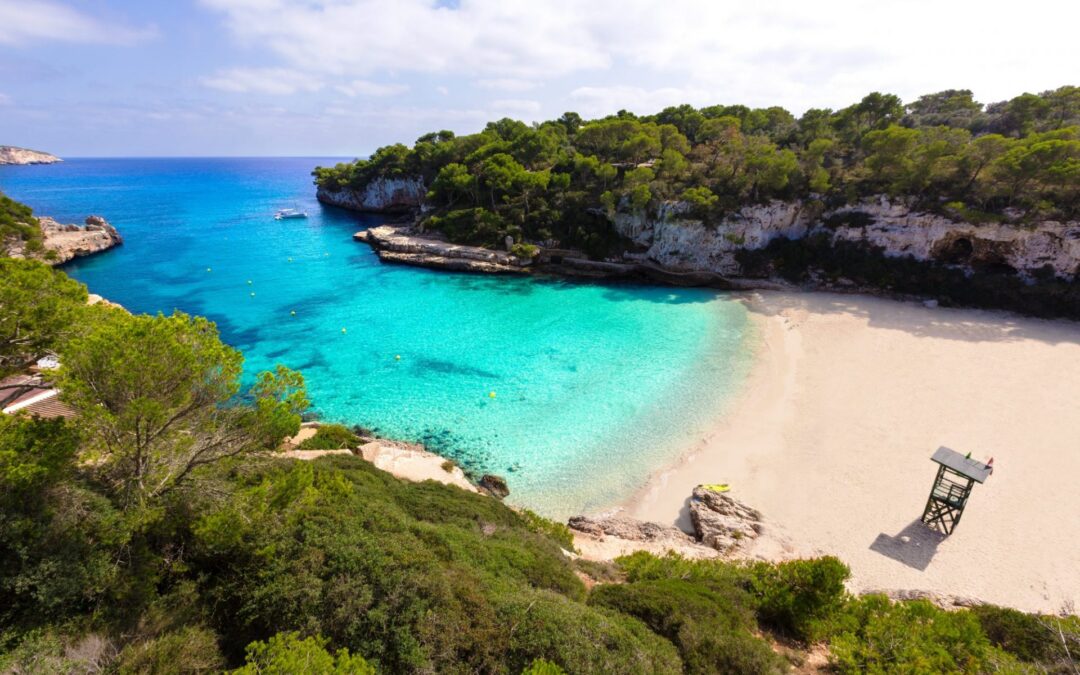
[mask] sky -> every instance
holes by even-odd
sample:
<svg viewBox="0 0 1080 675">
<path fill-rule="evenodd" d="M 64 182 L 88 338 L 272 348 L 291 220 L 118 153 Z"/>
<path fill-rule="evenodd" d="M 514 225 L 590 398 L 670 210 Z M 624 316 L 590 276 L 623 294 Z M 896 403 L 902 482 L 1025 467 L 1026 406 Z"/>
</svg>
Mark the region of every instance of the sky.
<svg viewBox="0 0 1080 675">
<path fill-rule="evenodd" d="M 1080 2 L 1060 0 L 902 0 L 653 0 L 0 0 L 0 142 L 71 156 L 365 156 L 383 144 L 412 141 L 425 132 L 442 129 L 469 134 L 490 120 L 508 116 L 529 122 L 555 118 L 569 109 L 591 118 L 625 109 L 645 115 L 675 104 L 782 105 L 797 115 L 812 107 L 844 108 L 873 90 L 894 93 L 906 101 L 947 88 L 970 88 L 983 103 L 1080 82 Z"/>
</svg>

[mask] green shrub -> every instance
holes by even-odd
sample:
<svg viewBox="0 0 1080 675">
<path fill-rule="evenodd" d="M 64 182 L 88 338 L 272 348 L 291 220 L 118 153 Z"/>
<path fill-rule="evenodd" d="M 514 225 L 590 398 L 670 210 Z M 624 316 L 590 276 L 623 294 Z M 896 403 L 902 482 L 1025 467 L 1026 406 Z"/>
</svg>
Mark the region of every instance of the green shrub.
<svg viewBox="0 0 1080 675">
<path fill-rule="evenodd" d="M 992 644 L 1026 662 L 1043 664 L 1049 666 L 1066 661 L 1071 653 L 1080 659 L 1080 619 L 1073 617 L 1064 618 L 1027 614 L 1014 609 L 982 604 L 970 610 Z M 1070 643 L 1068 651 L 1062 637 Z"/>
<path fill-rule="evenodd" d="M 342 649 L 333 654 L 326 649 L 327 641 L 321 637 L 300 638 L 298 632 L 276 634 L 266 642 L 254 642 L 247 646 L 246 665 L 231 672 L 240 675 L 375 675 L 375 669 L 359 656 L 350 655 L 348 649 Z"/>
<path fill-rule="evenodd" d="M 522 675 L 567 675 L 565 671 L 557 665 L 544 659 L 537 659 L 531 663 L 529 667 L 522 671 Z"/>
<path fill-rule="evenodd" d="M 221 670 L 224 665 L 224 661 L 217 644 L 217 638 L 213 631 L 201 627 L 189 626 L 174 632 L 168 633 L 147 641 L 129 645 L 122 650 L 118 658 L 118 672 L 122 675 L 134 675 L 144 673 L 203 673 Z"/>
<path fill-rule="evenodd" d="M 526 591 L 515 593 L 504 593 L 493 599 L 500 624 L 510 627 L 508 634 L 507 656 L 512 672 L 529 664 L 536 658 L 545 658 L 570 673 L 679 673 L 684 671 L 677 650 L 669 641 L 650 631 L 643 623 L 632 617 L 602 607 L 585 605 L 547 591 Z"/>
<path fill-rule="evenodd" d="M 796 560 L 777 564 L 757 563 L 751 567 L 753 589 L 759 599 L 758 615 L 763 622 L 800 640 L 811 641 L 825 636 L 830 629 L 829 622 L 836 618 L 844 607 L 847 596 L 844 583 L 850 576 L 850 569 L 835 557 L 827 556 L 818 559 Z"/>
<path fill-rule="evenodd" d="M 539 253 L 539 249 L 536 245 L 525 243 L 516 243 L 511 247 L 510 254 L 519 259 L 519 260 L 530 261 Z"/>
<path fill-rule="evenodd" d="M 988 660 L 995 655 L 974 614 L 962 611 L 948 613 L 926 601 L 917 601 L 893 603 L 886 596 L 872 595 L 851 601 L 847 612 L 856 626 L 832 637 L 830 641 L 830 660 L 839 673 L 968 673 L 981 672 Z"/>
<path fill-rule="evenodd" d="M 746 566 L 719 559 L 688 559 L 673 553 L 661 557 L 645 552 L 636 552 L 630 555 L 617 558 L 616 563 L 623 569 L 628 582 L 668 579 L 681 579 L 707 582 L 716 587 L 737 587 L 748 588 L 750 584 L 750 574 Z"/>
<path fill-rule="evenodd" d="M 349 449 L 354 448 L 360 443 L 360 438 L 346 426 L 338 424 L 324 424 L 317 428 L 315 435 L 301 442 L 298 448 L 305 450 L 318 450 Z"/>
<path fill-rule="evenodd" d="M 531 531 L 547 536 L 556 541 L 565 549 L 571 551 L 575 550 L 573 534 L 566 524 L 545 518 L 527 509 L 522 508 L 517 511 L 524 523 L 525 527 Z"/>
<path fill-rule="evenodd" d="M 685 672 L 697 674 L 716 673 L 751 674 L 784 672 L 784 662 L 765 641 L 750 633 L 755 626 L 751 598 L 741 589 L 729 586 L 723 594 L 708 587 L 705 581 L 691 582 L 678 578 L 617 585 L 596 586 L 589 600 L 590 604 L 601 606 L 639 618 L 652 630 L 675 644 L 685 665 Z"/>
</svg>

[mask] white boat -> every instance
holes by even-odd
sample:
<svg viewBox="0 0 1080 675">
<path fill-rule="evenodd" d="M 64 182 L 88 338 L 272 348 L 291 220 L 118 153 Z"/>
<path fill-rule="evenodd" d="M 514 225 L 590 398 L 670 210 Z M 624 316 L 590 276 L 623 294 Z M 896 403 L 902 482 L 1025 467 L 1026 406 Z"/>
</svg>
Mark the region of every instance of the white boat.
<svg viewBox="0 0 1080 675">
<path fill-rule="evenodd" d="M 306 218 L 308 217 L 306 212 L 302 212 L 295 209 L 282 209 L 277 212 L 274 217 L 277 220 Z"/>
</svg>

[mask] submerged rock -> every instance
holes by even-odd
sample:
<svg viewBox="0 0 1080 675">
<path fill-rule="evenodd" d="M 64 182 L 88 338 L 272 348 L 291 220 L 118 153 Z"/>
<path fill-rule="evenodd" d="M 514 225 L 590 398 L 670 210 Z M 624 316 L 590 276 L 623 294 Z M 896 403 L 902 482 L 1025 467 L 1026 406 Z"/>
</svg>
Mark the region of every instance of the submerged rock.
<svg viewBox="0 0 1080 675">
<path fill-rule="evenodd" d="M 690 515 L 698 540 L 703 544 L 719 551 L 728 551 L 749 540 L 756 539 L 762 531 L 762 516 L 758 511 L 743 504 L 727 493 L 715 491 L 699 485 L 693 491 L 690 506 Z"/>
<path fill-rule="evenodd" d="M 499 476 L 491 474 L 484 474 L 481 478 L 478 484 L 480 488 L 495 498 L 502 499 L 509 495 L 510 491 L 507 483 L 505 479 Z"/>
</svg>

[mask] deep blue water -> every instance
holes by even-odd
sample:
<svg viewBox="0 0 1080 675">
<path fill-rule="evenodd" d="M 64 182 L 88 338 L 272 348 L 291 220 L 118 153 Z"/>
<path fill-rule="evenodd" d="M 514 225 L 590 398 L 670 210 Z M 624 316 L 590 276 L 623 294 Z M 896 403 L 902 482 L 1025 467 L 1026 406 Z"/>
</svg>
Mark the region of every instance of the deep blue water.
<svg viewBox="0 0 1080 675">
<path fill-rule="evenodd" d="M 192 159 L 78 159 L 51 166 L 0 167 L 0 190 L 59 221 L 80 222 L 90 213 L 104 215 L 125 237 L 125 246 L 64 267 L 96 292 L 138 313 L 180 310 L 216 320 L 225 341 L 245 352 L 248 374 L 282 363 L 304 372 L 315 409 L 326 419 L 364 425 L 390 437 L 421 441 L 475 470 L 506 475 L 515 501 L 557 517 L 610 505 L 637 489 L 653 470 L 674 459 L 722 408 L 742 381 L 753 339 L 744 307 L 714 291 L 470 276 L 381 264 L 367 246 L 352 241 L 354 231 L 382 221 L 317 204 L 309 173 L 314 166 L 339 160 L 311 158 Z M 295 206 L 310 213 L 307 220 L 274 221 L 275 209 Z"/>
</svg>

